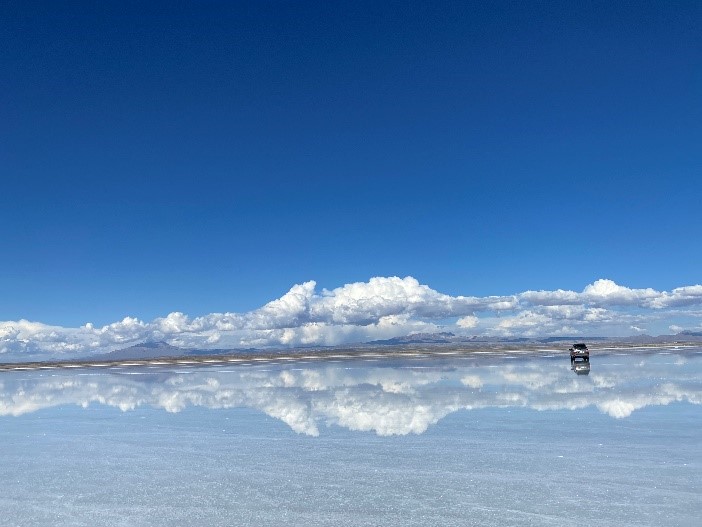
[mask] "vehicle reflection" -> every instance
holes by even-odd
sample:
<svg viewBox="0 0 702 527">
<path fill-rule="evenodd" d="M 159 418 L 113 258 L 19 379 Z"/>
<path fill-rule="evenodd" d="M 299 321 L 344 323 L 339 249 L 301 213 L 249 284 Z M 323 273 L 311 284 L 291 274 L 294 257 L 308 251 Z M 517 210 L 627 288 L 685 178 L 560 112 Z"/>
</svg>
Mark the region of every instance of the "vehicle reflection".
<svg viewBox="0 0 702 527">
<path fill-rule="evenodd" d="M 571 370 L 573 371 L 578 375 L 589 375 L 590 371 L 590 363 L 589 359 L 578 359 L 574 361 L 571 361 Z"/>
</svg>

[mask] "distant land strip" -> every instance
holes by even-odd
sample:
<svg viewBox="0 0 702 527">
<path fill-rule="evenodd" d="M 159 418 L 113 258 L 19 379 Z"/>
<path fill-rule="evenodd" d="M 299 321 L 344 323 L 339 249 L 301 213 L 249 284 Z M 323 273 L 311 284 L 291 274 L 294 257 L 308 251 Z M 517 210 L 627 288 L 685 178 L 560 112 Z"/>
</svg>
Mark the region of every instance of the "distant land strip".
<svg viewBox="0 0 702 527">
<path fill-rule="evenodd" d="M 539 354 L 568 354 L 567 349 L 532 345 L 531 346 L 487 345 L 472 347 L 441 345 L 432 346 L 400 346 L 394 347 L 326 349 L 299 349 L 283 352 L 237 352 L 233 350 L 231 354 L 170 356 L 139 359 L 101 360 L 98 356 L 94 359 L 5 363 L 0 363 L 0 371 L 45 370 L 67 369 L 178 366 L 273 363 L 280 361 L 298 362 L 312 360 L 319 361 L 364 359 L 368 360 L 435 357 L 454 357 L 476 355 L 501 355 L 512 356 L 520 354 L 534 355 Z M 702 348 L 698 342 L 669 344 L 625 344 L 619 343 L 615 345 L 590 347 L 590 352 L 607 354 L 619 351 L 636 351 L 675 350 L 684 351 L 697 348 L 702 354 Z"/>
</svg>

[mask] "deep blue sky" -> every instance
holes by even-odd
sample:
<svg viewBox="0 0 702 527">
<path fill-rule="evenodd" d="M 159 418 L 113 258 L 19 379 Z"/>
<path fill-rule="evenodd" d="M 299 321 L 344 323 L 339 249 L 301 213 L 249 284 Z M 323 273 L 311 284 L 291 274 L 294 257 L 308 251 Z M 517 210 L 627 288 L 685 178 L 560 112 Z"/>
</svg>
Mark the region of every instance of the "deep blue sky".
<svg viewBox="0 0 702 527">
<path fill-rule="evenodd" d="M 375 276 L 408 275 L 449 294 L 508 294 L 530 289 L 580 289 L 598 278 L 610 278 L 626 286 L 665 289 L 700 282 L 702 210 L 702 2 L 441 2 L 150 2 L 3 2 L 0 11 L 0 320 L 29 319 L 58 324 L 107 323 L 131 314 L 148 320 L 177 309 L 195 315 L 216 311 L 245 311 L 282 295 L 292 284 L 312 279 L 328 289 Z"/>
</svg>

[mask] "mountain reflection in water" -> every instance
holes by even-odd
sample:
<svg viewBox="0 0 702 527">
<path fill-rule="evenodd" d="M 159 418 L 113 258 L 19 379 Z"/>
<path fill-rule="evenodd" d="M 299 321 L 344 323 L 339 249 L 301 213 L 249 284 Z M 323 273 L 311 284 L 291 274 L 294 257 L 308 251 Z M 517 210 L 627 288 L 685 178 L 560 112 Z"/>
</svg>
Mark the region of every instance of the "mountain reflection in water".
<svg viewBox="0 0 702 527">
<path fill-rule="evenodd" d="M 574 376 L 563 357 L 548 356 L 510 357 L 473 356 L 447 359 L 421 359 L 366 362 L 356 360 L 336 362 L 274 364 L 228 367 L 200 367 L 187 370 L 157 369 L 84 370 L 80 372 L 8 372 L 0 375 L 0 414 L 17 416 L 63 405 L 105 405 L 128 411 L 144 406 L 177 412 L 191 406 L 211 409 L 252 408 L 282 421 L 296 432 L 316 436 L 323 425 L 334 425 L 357 431 L 371 431 L 383 436 L 391 435 L 420 434 L 449 414 L 462 410 L 521 407 L 536 410 L 577 410 L 592 406 L 614 418 L 626 418 L 633 412 L 651 405 L 666 405 L 673 402 L 702 403 L 702 354 L 698 349 L 678 353 L 666 351 L 600 355 L 591 374 Z"/>
</svg>

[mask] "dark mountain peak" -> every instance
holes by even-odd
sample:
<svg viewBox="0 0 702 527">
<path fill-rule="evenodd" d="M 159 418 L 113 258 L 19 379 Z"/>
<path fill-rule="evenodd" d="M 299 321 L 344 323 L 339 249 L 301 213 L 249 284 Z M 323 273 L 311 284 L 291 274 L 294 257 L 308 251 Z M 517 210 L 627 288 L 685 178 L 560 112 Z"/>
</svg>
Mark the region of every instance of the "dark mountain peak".
<svg viewBox="0 0 702 527">
<path fill-rule="evenodd" d="M 138 344 L 134 345 L 127 349 L 135 348 L 156 349 L 164 349 L 175 348 L 164 341 L 151 341 Z"/>
<path fill-rule="evenodd" d="M 100 359 L 109 360 L 144 359 L 157 358 L 167 356 L 183 355 L 187 351 L 162 341 L 152 341 L 133 345 L 132 346 L 100 355 Z"/>
<path fill-rule="evenodd" d="M 405 344 L 412 344 L 449 343 L 454 341 L 455 335 L 450 332 L 438 332 L 434 333 L 414 333 L 409 335 L 382 340 L 371 341 L 369 344 L 394 345 Z"/>
</svg>

